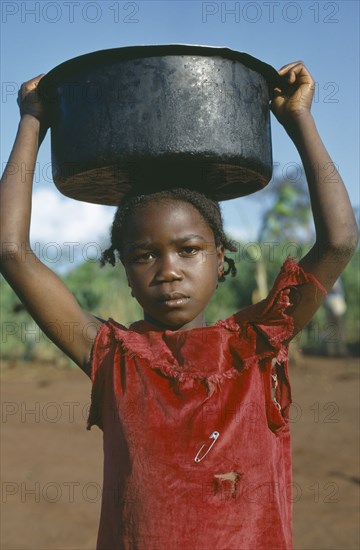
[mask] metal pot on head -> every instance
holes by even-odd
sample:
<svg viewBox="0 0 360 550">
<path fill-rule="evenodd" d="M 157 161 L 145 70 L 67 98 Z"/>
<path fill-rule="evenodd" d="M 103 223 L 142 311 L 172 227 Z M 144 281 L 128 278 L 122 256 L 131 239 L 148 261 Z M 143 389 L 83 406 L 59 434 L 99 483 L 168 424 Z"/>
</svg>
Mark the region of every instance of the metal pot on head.
<svg viewBox="0 0 360 550">
<path fill-rule="evenodd" d="M 56 185 L 63 194 L 79 200 L 101 204 L 118 205 L 126 194 L 137 192 L 152 192 L 156 190 L 177 187 L 186 187 L 198 190 L 220 201 L 250 194 L 266 186 L 272 175 L 272 154 L 269 103 L 273 87 L 285 85 L 274 68 L 247 54 L 225 48 L 185 45 L 159 45 L 127 47 L 94 52 L 69 60 L 53 69 L 40 81 L 39 90 L 48 108 L 50 120 L 53 178 Z"/>
</svg>

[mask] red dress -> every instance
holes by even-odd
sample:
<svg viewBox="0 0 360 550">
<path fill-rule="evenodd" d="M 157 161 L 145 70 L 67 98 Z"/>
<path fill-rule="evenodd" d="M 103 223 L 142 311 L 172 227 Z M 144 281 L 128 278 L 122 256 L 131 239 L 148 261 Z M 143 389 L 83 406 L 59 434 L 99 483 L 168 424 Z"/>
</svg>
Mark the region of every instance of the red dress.
<svg viewBox="0 0 360 550">
<path fill-rule="evenodd" d="M 143 320 L 135 323 L 128 329 L 112 320 L 103 324 L 96 338 L 92 355 L 92 392 L 88 428 L 95 424 L 103 430 L 104 470 L 102 503 L 97 550 L 286 550 L 292 549 L 292 487 L 289 418 L 291 394 L 287 365 L 287 340 L 292 336 L 292 318 L 285 313 L 298 285 L 312 283 L 322 292 L 326 292 L 312 275 L 307 274 L 289 258 L 283 266 L 267 299 L 209 327 L 180 331 L 161 331 Z"/>
</svg>

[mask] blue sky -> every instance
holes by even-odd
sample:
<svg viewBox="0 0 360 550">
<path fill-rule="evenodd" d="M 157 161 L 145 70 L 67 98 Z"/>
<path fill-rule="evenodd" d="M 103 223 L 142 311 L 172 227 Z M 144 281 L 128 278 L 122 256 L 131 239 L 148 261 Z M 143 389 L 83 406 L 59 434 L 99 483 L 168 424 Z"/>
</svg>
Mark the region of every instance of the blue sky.
<svg viewBox="0 0 360 550">
<path fill-rule="evenodd" d="M 193 0 L 173 1 L 70 1 L 2 1 L 1 76 L 2 86 L 1 163 L 6 162 L 14 139 L 18 122 L 16 95 L 21 82 L 43 72 L 47 72 L 60 63 L 76 56 L 93 51 L 130 45 L 180 43 L 223 46 L 248 53 L 278 68 L 291 61 L 302 59 L 311 71 L 317 83 L 313 112 L 321 135 L 347 186 L 353 205 L 359 205 L 359 29 L 359 1 L 233 1 L 225 2 Z M 32 237 L 34 242 L 96 241 L 106 235 L 113 215 L 113 208 L 89 205 L 65 198 L 56 189 L 51 180 L 50 158 L 50 138 L 48 134 L 39 154 L 34 195 Z M 259 192 L 249 197 L 222 203 L 227 231 L 244 238 L 254 239 L 259 228 L 258 219 L 267 199 Z M 299 163 L 298 153 L 282 128 L 272 116 L 273 159 L 281 173 L 292 163 Z"/>
</svg>

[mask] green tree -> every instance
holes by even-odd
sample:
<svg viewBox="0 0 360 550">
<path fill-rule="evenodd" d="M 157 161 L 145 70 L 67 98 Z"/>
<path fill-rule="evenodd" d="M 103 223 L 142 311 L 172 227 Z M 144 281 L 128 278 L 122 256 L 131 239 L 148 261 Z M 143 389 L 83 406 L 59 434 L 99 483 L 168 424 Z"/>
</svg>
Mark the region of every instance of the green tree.
<svg viewBox="0 0 360 550">
<path fill-rule="evenodd" d="M 270 206 L 265 209 L 263 213 L 258 238 L 262 250 L 265 250 L 265 244 L 271 243 L 275 245 L 286 241 L 306 246 L 313 236 L 313 229 L 311 223 L 311 209 L 309 197 L 306 187 L 306 183 L 302 180 L 290 181 L 282 179 L 277 179 L 272 183 L 270 187 L 263 191 L 264 197 L 270 199 Z M 267 272 L 267 267 L 266 260 L 263 253 L 256 263 L 256 272 L 255 276 L 257 285 L 256 296 L 254 296 L 254 301 L 260 300 L 266 297 L 268 293 Z"/>
</svg>

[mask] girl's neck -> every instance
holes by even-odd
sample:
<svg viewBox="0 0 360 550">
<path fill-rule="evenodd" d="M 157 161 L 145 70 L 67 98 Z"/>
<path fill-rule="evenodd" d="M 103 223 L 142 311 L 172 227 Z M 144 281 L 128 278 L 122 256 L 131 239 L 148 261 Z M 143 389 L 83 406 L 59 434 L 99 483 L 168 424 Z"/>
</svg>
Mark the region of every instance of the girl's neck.
<svg viewBox="0 0 360 550">
<path fill-rule="evenodd" d="M 158 329 L 164 331 L 168 330 L 175 331 L 180 331 L 189 330 L 195 328 L 202 328 L 207 326 L 204 312 L 202 312 L 195 318 L 189 322 L 181 326 L 175 326 L 165 325 L 161 323 L 149 315 L 144 311 L 144 320 Z"/>
</svg>

